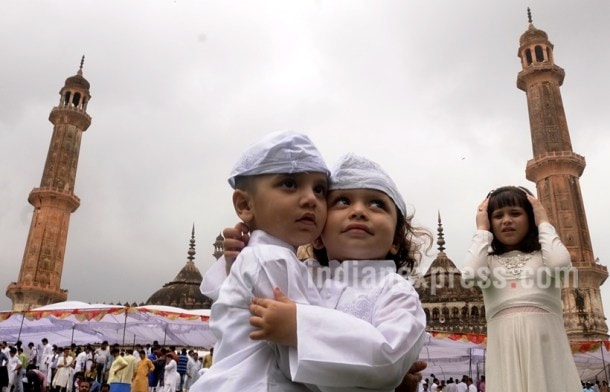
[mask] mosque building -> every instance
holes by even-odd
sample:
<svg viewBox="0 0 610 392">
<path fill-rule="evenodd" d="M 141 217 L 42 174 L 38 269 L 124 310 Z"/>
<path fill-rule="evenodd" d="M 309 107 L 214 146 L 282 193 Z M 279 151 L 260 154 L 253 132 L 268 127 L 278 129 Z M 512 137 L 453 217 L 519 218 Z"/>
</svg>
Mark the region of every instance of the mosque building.
<svg viewBox="0 0 610 392">
<path fill-rule="evenodd" d="M 527 179 L 535 183 L 539 199 L 549 214 L 549 218 L 569 251 L 575 268 L 566 279 L 562 294 L 566 330 L 571 340 L 592 340 L 607 339 L 608 330 L 602 304 L 600 288 L 608 276 L 607 268 L 594 257 L 579 181 L 586 165 L 584 157 L 573 152 L 560 90 L 565 74 L 564 70 L 555 64 L 554 47 L 545 32 L 535 27 L 528 9 L 529 27 L 520 37 L 518 53 L 522 68 L 517 77 L 517 87 L 526 93 L 533 153 L 533 158 L 527 162 L 525 173 Z M 53 125 L 53 132 L 40 186 L 31 190 L 28 200 L 34 210 L 18 278 L 7 287 L 6 294 L 12 301 L 13 310 L 24 310 L 67 300 L 67 291 L 61 288 L 61 282 L 70 216 L 80 206 L 80 200 L 74 193 L 81 137 L 92 122 L 86 108 L 90 98 L 89 83 L 83 76 L 83 60 L 77 74 L 68 78 L 60 92 L 59 104 L 52 108 L 49 118 Z M 418 290 L 427 316 L 429 329 L 438 331 L 480 333 L 485 333 L 484 308 L 480 289 L 462 287 L 460 273 L 445 252 L 443 230 L 439 214 L 438 229 L 438 255 L 430 267 L 420 278 L 421 286 Z M 193 226 L 186 264 L 172 280 L 150 296 L 146 304 L 159 304 L 187 308 L 205 308 L 210 306 L 210 300 L 200 294 L 198 289 L 202 276 L 194 263 L 195 239 Z M 214 243 L 216 259 L 222 255 L 222 235 Z"/>
</svg>

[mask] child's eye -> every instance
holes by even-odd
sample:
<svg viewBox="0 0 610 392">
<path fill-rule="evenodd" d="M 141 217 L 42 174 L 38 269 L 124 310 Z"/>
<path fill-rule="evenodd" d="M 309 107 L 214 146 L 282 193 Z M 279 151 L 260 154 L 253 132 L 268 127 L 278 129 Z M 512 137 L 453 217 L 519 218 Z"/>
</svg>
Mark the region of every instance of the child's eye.
<svg viewBox="0 0 610 392">
<path fill-rule="evenodd" d="M 291 178 L 285 178 L 280 183 L 280 185 L 282 188 L 295 189 L 297 185 L 297 181 Z"/>
<path fill-rule="evenodd" d="M 372 200 L 370 203 L 371 206 L 375 208 L 384 209 L 385 209 L 386 205 L 384 201 L 380 200 Z"/>
<path fill-rule="evenodd" d="M 334 202 L 333 204 L 336 205 L 341 205 L 339 206 L 345 205 L 349 205 L 350 203 L 348 198 L 344 197 L 338 197 Z"/>
<path fill-rule="evenodd" d="M 320 185 L 315 187 L 314 188 L 314 192 L 319 195 L 325 197 L 326 197 L 327 193 L 327 187 L 322 185 Z"/>
</svg>

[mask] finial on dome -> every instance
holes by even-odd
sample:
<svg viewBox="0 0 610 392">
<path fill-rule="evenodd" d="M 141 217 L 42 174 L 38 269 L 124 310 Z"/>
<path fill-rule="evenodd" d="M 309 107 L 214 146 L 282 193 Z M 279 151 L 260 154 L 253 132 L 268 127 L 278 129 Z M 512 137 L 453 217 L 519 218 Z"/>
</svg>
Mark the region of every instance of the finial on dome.
<svg viewBox="0 0 610 392">
<path fill-rule="evenodd" d="M 187 259 L 191 262 L 193 262 L 194 258 L 195 253 L 196 255 L 195 246 L 195 232 L 194 223 L 193 223 L 191 235 L 191 238 L 189 242 L 190 244 L 188 252 L 187 251 L 188 255 Z"/>
<path fill-rule="evenodd" d="M 533 24 L 531 11 L 530 7 L 527 7 L 528 23 L 532 24 L 532 22 Z"/>
<path fill-rule="evenodd" d="M 443 232 L 443 230 L 441 218 L 440 211 L 438 211 L 438 227 L 437 232 L 438 230 L 438 236 L 437 243 L 439 246 L 438 248 L 439 252 L 444 252 L 445 248 L 444 247 L 445 242 Z"/>
<path fill-rule="evenodd" d="M 80 62 L 80 66 L 78 71 L 77 74 L 82 76 L 82 71 L 84 63 L 85 56 L 83 55 Z"/>
</svg>

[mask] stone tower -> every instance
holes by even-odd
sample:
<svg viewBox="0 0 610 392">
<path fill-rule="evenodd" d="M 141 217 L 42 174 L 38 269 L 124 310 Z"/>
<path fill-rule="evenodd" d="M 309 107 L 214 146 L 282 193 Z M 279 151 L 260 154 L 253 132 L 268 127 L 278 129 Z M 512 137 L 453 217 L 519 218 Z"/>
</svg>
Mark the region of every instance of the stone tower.
<svg viewBox="0 0 610 392">
<path fill-rule="evenodd" d="M 545 32 L 534 27 L 528 8 L 529 28 L 521 35 L 518 56 L 521 60 L 522 69 L 518 74 L 517 87 L 525 92 L 527 97 L 533 154 L 533 159 L 529 160 L 526 167 L 526 178 L 536 183 L 538 196 L 547 211 L 551 222 L 557 230 L 563 242 L 569 250 L 575 271 L 572 276 L 566 277 L 562 295 L 566 330 L 571 340 L 587 340 L 606 339 L 608 331 L 602 305 L 600 287 L 608 276 L 607 268 L 597 262 L 593 253 L 579 181 L 586 164 L 584 157 L 573 152 L 560 90 L 565 74 L 563 69 L 554 63 L 553 46 Z"/>
<path fill-rule="evenodd" d="M 89 90 L 90 84 L 82 75 L 84 55 L 77 74 L 66 79 L 64 87 L 60 91 L 59 104 L 51 110 L 49 120 L 54 126 L 40 186 L 29 193 L 28 201 L 35 207 L 21 265 L 18 281 L 9 284 L 6 294 L 12 301 L 13 310 L 24 310 L 67 300 L 67 291 L 60 287 L 70 216 L 80 206 L 80 200 L 74 193 L 74 189 L 82 134 L 91 125 L 91 118 L 86 111 L 91 96 Z"/>
</svg>

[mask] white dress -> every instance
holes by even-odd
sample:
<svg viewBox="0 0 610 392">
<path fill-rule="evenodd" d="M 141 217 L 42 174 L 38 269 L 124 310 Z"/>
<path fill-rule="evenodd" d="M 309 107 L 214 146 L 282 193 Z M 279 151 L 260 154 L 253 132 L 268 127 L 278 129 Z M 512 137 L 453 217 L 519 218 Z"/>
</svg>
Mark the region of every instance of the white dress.
<svg viewBox="0 0 610 392">
<path fill-rule="evenodd" d="M 330 271 L 298 261 L 291 247 L 264 233 L 255 231 L 252 235 L 249 244 L 232 267 L 230 274 L 221 287 L 218 299 L 212 307 L 211 327 L 220 338 L 214 352 L 214 364 L 191 389 L 195 391 L 205 391 L 204 386 L 213 386 L 212 390 L 241 390 L 247 385 L 251 391 L 277 391 L 305 390 L 303 385 L 290 382 L 290 379 L 307 384 L 311 391 L 353 391 L 357 385 L 372 391 L 393 390 L 416 359 L 423 344 L 425 325 L 425 316 L 417 294 L 410 283 L 395 273 L 395 262 L 387 260 L 332 262 Z M 254 329 L 247 323 L 250 315 L 247 307 L 253 294 L 260 297 L 273 298 L 273 287 L 278 287 L 297 304 L 298 349 L 289 349 L 265 342 L 256 342 L 249 339 L 247 334 Z M 204 277 L 202 292 L 215 296 L 214 280 Z M 241 310 L 230 306 L 229 295 L 238 295 L 231 300 L 242 301 Z M 225 265 L 215 270 L 216 282 L 221 281 Z M 219 353 L 231 345 L 229 358 Z M 316 272 L 329 273 L 321 278 Z M 260 244 L 277 244 L 261 248 Z M 373 274 L 361 274 L 369 269 Z M 252 293 L 252 287 L 262 290 Z M 234 383 L 229 387 L 228 379 L 232 379 Z M 351 275 L 347 271 L 359 271 Z"/>
<path fill-rule="evenodd" d="M 403 380 L 404 376 L 419 354 L 425 339 L 426 318 L 417 293 L 411 284 L 396 272 L 394 260 L 347 260 L 340 263 L 332 259 L 330 263 L 330 275 L 321 288 L 321 293 L 327 308 L 297 304 L 297 337 L 298 347 L 289 349 L 290 370 L 293 381 L 307 383 L 311 390 L 328 392 L 333 391 L 350 391 L 365 387 L 367 391 L 390 392 Z"/>
<path fill-rule="evenodd" d="M 478 281 L 482 289 L 486 309 L 487 327 L 486 388 L 490 391 L 501 390 L 515 392 L 540 391 L 561 391 L 576 392 L 582 389 L 564 326 L 561 296 L 562 276 L 571 266 L 569 253 L 560 240 L 553 226 L 547 223 L 538 226 L 541 250 L 528 254 L 518 251 L 511 251 L 498 256 L 487 254 L 493 237 L 490 232 L 478 230 L 475 234 L 465 262 L 463 274 L 465 279 Z"/>
</svg>

